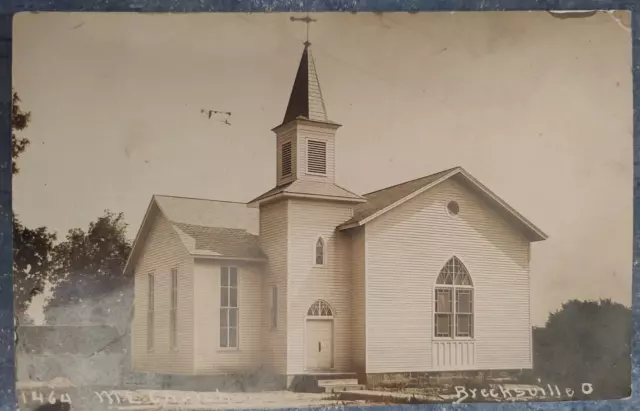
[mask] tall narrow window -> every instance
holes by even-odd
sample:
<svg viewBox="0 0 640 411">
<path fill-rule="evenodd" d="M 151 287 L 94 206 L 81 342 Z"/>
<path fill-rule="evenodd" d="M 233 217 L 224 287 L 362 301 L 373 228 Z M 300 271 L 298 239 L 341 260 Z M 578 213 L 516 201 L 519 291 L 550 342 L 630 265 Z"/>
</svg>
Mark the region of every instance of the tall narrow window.
<svg viewBox="0 0 640 411">
<path fill-rule="evenodd" d="M 177 316 L 178 294 L 178 268 L 171 268 L 171 289 L 170 322 L 170 348 L 174 350 L 177 349 Z"/>
<path fill-rule="evenodd" d="M 155 280 L 154 273 L 148 273 L 148 299 L 147 322 L 147 349 L 152 352 L 154 345 L 155 323 L 154 325 L 155 318 L 154 314 L 155 306 Z"/>
<path fill-rule="evenodd" d="M 325 244 L 323 239 L 322 238 L 318 238 L 316 242 L 315 249 L 315 264 L 318 265 L 324 265 L 325 263 Z"/>
<path fill-rule="evenodd" d="M 271 286 L 271 295 L 270 318 L 270 323 L 271 329 L 277 329 L 278 323 L 278 286 Z"/>
<path fill-rule="evenodd" d="M 435 320 L 435 337 L 450 337 L 452 334 L 453 322 L 452 291 L 451 289 L 442 289 L 438 288 L 436 291 L 436 305 L 435 309 L 436 313 Z"/>
<path fill-rule="evenodd" d="M 292 146 L 291 140 L 282 144 L 281 149 L 281 176 L 284 177 L 291 175 L 292 171 L 292 149 L 291 144 Z"/>
<path fill-rule="evenodd" d="M 239 318 L 238 305 L 238 288 L 237 267 L 221 267 L 221 275 L 220 326 L 220 347 L 225 348 L 238 348 L 238 322 Z"/>
<path fill-rule="evenodd" d="M 325 175 L 327 166 L 326 161 L 326 151 L 327 145 L 326 141 L 314 140 L 307 140 L 307 172 L 315 174 L 320 174 Z"/>
<path fill-rule="evenodd" d="M 437 337 L 473 337 L 473 285 L 469 274 L 466 268 L 458 258 L 453 256 L 445 265 L 440 272 L 436 282 L 435 295 L 435 330 L 434 335 Z"/>
</svg>

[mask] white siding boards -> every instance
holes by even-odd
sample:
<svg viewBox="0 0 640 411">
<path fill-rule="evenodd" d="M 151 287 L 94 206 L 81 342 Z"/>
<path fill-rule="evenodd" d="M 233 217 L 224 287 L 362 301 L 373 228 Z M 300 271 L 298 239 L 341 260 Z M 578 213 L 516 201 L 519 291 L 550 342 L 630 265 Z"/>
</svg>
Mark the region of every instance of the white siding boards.
<svg viewBox="0 0 640 411">
<path fill-rule="evenodd" d="M 351 292 L 350 257 L 351 243 L 350 236 L 334 228 L 352 216 L 351 205 L 325 201 L 288 200 L 289 246 L 288 252 L 287 313 L 287 375 L 306 374 L 305 359 L 305 329 L 308 310 L 317 300 L 323 300 L 329 304 L 333 313 L 333 367 L 335 371 L 351 371 Z M 319 237 L 323 238 L 326 263 L 322 265 L 315 265 L 315 247 Z"/>
<path fill-rule="evenodd" d="M 181 374 L 192 374 L 194 370 L 194 324 L 193 261 L 187 252 L 177 234 L 170 224 L 154 205 L 150 211 L 150 217 L 153 221 L 146 240 L 146 249 L 134 268 L 135 276 L 135 285 L 134 318 L 132 326 L 132 359 L 134 369 L 148 371 Z M 181 292 L 174 295 L 172 291 L 172 272 L 176 273 Z M 175 346 L 172 346 L 172 327 L 175 323 Z M 175 302 L 176 309 L 172 311 L 172 302 Z M 172 320 L 172 315 L 176 316 L 174 324 Z"/>
<path fill-rule="evenodd" d="M 264 365 L 271 371 L 281 375 L 286 375 L 287 323 L 287 306 L 288 302 L 287 273 L 288 266 L 287 261 L 289 231 L 288 224 L 288 205 L 286 201 L 271 203 L 260 208 L 260 242 L 262 250 L 268 258 L 268 263 L 262 275 L 263 300 L 265 304 L 262 310 L 264 314 L 262 318 L 263 330 L 263 357 Z M 279 310 L 277 314 L 278 327 L 274 328 L 271 327 L 269 315 L 270 287 L 277 287 L 279 294 Z"/>
<path fill-rule="evenodd" d="M 352 362 L 355 371 L 361 372 L 365 372 L 366 358 L 366 294 L 365 271 L 366 264 L 365 235 L 365 231 L 366 227 L 361 227 L 353 230 L 351 235 L 352 247 L 351 273 L 352 279 L 352 324 L 351 336 L 352 344 Z"/>
<path fill-rule="evenodd" d="M 178 267 L 171 268 L 171 290 L 170 313 L 170 348 L 173 350 L 177 349 L 178 344 L 177 325 L 178 317 L 177 319 L 178 301 Z"/>
<path fill-rule="evenodd" d="M 452 180 L 448 180 L 366 224 L 365 248 L 366 254 L 366 373 L 437 371 L 461 369 L 515 369 L 531 367 L 530 351 L 531 347 L 529 284 L 529 243 L 522 235 L 514 230 L 480 199 Z M 434 329 L 435 291 L 437 278 L 452 257 L 456 257 L 465 267 L 473 284 L 473 336 L 437 337 Z M 456 216 L 447 211 L 447 204 L 454 199 L 460 207 Z"/>
<path fill-rule="evenodd" d="M 262 280 L 261 267 L 256 264 L 232 264 L 203 259 L 196 259 L 195 271 L 196 343 L 195 364 L 196 374 L 218 374 L 250 371 L 260 366 L 262 357 L 262 340 L 263 312 L 261 304 Z"/>
<path fill-rule="evenodd" d="M 155 274 L 152 272 L 148 274 L 148 289 L 147 294 L 148 298 L 147 309 L 147 349 L 149 352 L 153 351 L 155 336 L 155 278 Z"/>
<path fill-rule="evenodd" d="M 278 286 L 271 286 L 271 292 L 270 315 L 270 327 L 273 331 L 278 328 L 278 319 L 279 309 L 278 298 L 279 300 L 278 293 Z"/>
</svg>

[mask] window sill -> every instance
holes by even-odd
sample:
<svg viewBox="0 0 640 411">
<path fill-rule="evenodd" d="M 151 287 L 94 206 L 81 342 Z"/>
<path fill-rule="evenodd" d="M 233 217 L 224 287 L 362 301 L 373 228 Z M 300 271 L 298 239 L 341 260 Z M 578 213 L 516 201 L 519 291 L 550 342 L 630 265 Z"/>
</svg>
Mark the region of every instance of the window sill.
<svg viewBox="0 0 640 411">
<path fill-rule="evenodd" d="M 472 342 L 476 341 L 474 337 L 432 337 L 433 342 L 434 341 L 443 342 L 457 342 L 461 341 L 468 342 Z"/>
<path fill-rule="evenodd" d="M 240 349 L 235 347 L 220 347 L 216 350 L 219 352 L 230 353 L 240 352 Z"/>
</svg>

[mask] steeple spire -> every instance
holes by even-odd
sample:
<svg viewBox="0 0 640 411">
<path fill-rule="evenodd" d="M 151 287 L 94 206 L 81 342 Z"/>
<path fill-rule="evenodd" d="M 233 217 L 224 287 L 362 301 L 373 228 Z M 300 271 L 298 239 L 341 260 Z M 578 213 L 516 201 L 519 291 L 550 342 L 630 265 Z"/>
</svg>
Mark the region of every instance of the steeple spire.
<svg viewBox="0 0 640 411">
<path fill-rule="evenodd" d="M 315 20 L 308 16 L 301 18 L 290 17 L 292 21 L 302 21 L 307 23 L 307 38 L 299 65 L 291 94 L 285 115 L 283 120 L 283 124 L 287 123 L 299 117 L 310 120 L 324 122 L 329 122 L 317 74 L 314 60 L 311 51 L 308 33 L 309 24 Z"/>
</svg>

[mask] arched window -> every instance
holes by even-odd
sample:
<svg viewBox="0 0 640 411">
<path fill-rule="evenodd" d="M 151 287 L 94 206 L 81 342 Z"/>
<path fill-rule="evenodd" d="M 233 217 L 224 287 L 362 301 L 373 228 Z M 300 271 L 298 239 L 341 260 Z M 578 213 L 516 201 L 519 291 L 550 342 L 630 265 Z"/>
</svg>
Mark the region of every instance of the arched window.
<svg viewBox="0 0 640 411">
<path fill-rule="evenodd" d="M 315 264 L 318 265 L 324 265 L 325 263 L 325 243 L 324 241 L 321 237 L 317 239 L 315 247 Z"/>
<path fill-rule="evenodd" d="M 314 317 L 333 317 L 333 312 L 331 307 L 326 301 L 322 300 L 318 300 L 312 304 L 308 309 L 307 316 Z"/>
<path fill-rule="evenodd" d="M 473 338 L 473 284 L 470 276 L 465 266 L 455 255 L 445 265 L 441 270 L 437 279 L 435 289 L 435 322 L 434 333 L 435 337 L 458 337 Z"/>
</svg>

